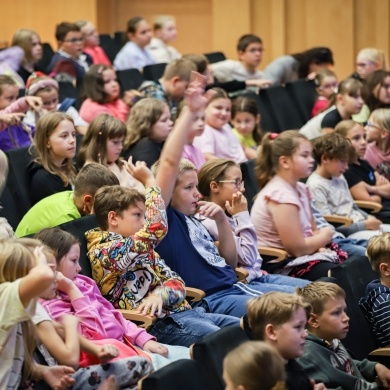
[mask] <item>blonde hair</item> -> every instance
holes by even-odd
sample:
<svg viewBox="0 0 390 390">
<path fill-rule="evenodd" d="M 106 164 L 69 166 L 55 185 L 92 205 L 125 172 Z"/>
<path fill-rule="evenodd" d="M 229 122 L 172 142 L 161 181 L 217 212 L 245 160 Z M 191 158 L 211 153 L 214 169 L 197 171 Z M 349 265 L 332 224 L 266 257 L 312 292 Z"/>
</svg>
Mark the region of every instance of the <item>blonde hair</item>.
<svg viewBox="0 0 390 390">
<path fill-rule="evenodd" d="M 24 51 L 25 55 L 22 61 L 22 65 L 25 66 L 29 64 L 33 61 L 33 58 L 31 53 L 32 47 L 32 38 L 34 35 L 38 37 L 39 40 L 39 36 L 34 30 L 28 29 L 20 29 L 15 32 L 13 36 L 11 45 L 13 46 L 17 46 L 21 47 Z"/>
<path fill-rule="evenodd" d="M 197 171 L 195 166 L 190 160 L 183 158 L 181 160 L 180 158 L 178 169 L 179 167 L 179 171 L 177 179 L 179 179 L 180 175 L 188 171 Z M 151 170 L 155 177 L 157 173 L 159 168 L 160 163 L 160 159 L 152 165 Z"/>
<path fill-rule="evenodd" d="M 345 291 L 341 287 L 334 283 L 324 282 L 312 282 L 304 287 L 296 289 L 296 293 L 303 299 L 312 306 L 312 312 L 317 315 L 321 315 L 327 302 L 331 299 L 342 298 L 346 298 Z"/>
<path fill-rule="evenodd" d="M 172 21 L 175 23 L 176 23 L 176 19 L 174 16 L 170 15 L 158 15 L 154 20 L 153 25 L 153 29 L 154 31 L 162 29 L 167 22 Z"/>
<path fill-rule="evenodd" d="M 302 300 L 299 296 L 292 294 L 280 292 L 270 292 L 251 299 L 247 303 L 247 309 L 248 323 L 253 335 L 256 340 L 264 340 L 266 325 L 271 324 L 276 327 L 289 321 L 294 313 L 301 307 L 306 313 L 307 319 L 311 312 L 311 306 Z"/>
<path fill-rule="evenodd" d="M 384 51 L 376 48 L 364 48 L 359 51 L 359 52 L 357 56 L 358 58 L 360 56 L 371 62 L 375 63 L 375 64 L 379 65 L 379 69 L 386 70 L 387 68 L 386 59 Z"/>
<path fill-rule="evenodd" d="M 42 245 L 40 241 L 28 238 L 13 238 L 0 241 L 0 283 L 13 282 L 27 275 L 36 264 L 36 259 L 34 253 L 35 248 Z M 34 326 L 30 320 L 22 322 L 21 321 L 23 340 L 25 351 L 23 372 L 23 376 L 26 380 L 30 376 L 33 371 L 33 353 L 36 346 L 36 340 Z"/>
<path fill-rule="evenodd" d="M 308 141 L 307 138 L 296 130 L 289 130 L 277 135 L 273 133 L 267 133 L 263 136 L 257 157 L 255 171 L 259 182 L 260 188 L 264 187 L 277 173 L 279 166 L 279 159 L 281 156 L 290 157 L 295 153 L 302 141 Z"/>
<path fill-rule="evenodd" d="M 32 145 L 32 149 L 37 155 L 35 161 L 43 166 L 45 170 L 60 177 L 64 184 L 64 187 L 68 186 L 70 182 L 74 181 L 76 174 L 73 162 L 73 159 L 65 159 L 61 168 L 57 167 L 52 160 L 47 146 L 50 136 L 62 121 L 70 121 L 74 127 L 74 123 L 73 119 L 64 113 L 60 112 L 48 112 L 39 119 L 37 123 L 34 139 L 34 144 Z"/>
<path fill-rule="evenodd" d="M 8 160 L 6 154 L 2 151 L 0 149 L 0 194 L 1 194 L 3 190 L 6 183 L 8 172 Z"/>
<path fill-rule="evenodd" d="M 78 162 L 80 167 L 84 165 L 86 161 L 92 161 L 107 166 L 108 163 L 107 158 L 107 141 L 110 140 L 126 136 L 127 132 L 125 124 L 119 119 L 108 114 L 101 114 L 91 122 L 85 135 L 84 135 L 78 156 Z M 120 158 L 115 162 L 120 168 L 124 164 L 123 160 Z"/>
<path fill-rule="evenodd" d="M 242 386 L 247 390 L 280 390 L 285 389 L 285 382 L 286 378 L 285 365 L 283 359 L 273 347 L 261 341 L 248 341 L 238 346 L 227 354 L 223 362 L 223 367 L 229 378 L 235 387 Z"/>
<path fill-rule="evenodd" d="M 374 271 L 380 274 L 380 270 L 379 268 L 381 263 L 385 263 L 389 264 L 390 260 L 389 261 L 390 245 L 390 233 L 387 232 L 373 237 L 368 241 L 366 254 L 372 267 Z"/>
<path fill-rule="evenodd" d="M 164 80 L 168 81 L 175 77 L 179 77 L 181 81 L 188 81 L 189 83 L 192 71 L 196 71 L 197 68 L 194 62 L 188 59 L 184 58 L 180 58 L 170 62 L 166 67 L 164 71 L 163 78 Z"/>
<path fill-rule="evenodd" d="M 140 139 L 149 137 L 151 133 L 153 125 L 159 120 L 164 111 L 169 106 L 164 102 L 154 98 L 144 98 L 136 103 L 132 108 L 131 113 L 127 121 L 127 135 L 125 141 L 125 147 L 126 149 L 140 140 Z"/>
</svg>

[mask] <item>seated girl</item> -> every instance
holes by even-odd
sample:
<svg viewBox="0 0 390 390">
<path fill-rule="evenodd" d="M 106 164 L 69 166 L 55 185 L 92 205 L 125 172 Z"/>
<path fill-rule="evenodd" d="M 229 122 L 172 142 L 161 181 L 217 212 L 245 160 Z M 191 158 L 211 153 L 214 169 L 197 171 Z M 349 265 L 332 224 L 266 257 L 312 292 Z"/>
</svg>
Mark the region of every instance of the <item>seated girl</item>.
<svg viewBox="0 0 390 390">
<path fill-rule="evenodd" d="M 124 123 L 118 119 L 108 114 L 101 114 L 93 120 L 88 128 L 87 132 L 82 140 L 78 156 L 78 164 L 80 168 L 86 164 L 94 162 L 107 166 L 118 178 L 121 186 L 128 188 L 134 188 L 144 193 L 145 187 L 129 173 L 126 168 L 126 162 L 120 157 L 123 147 L 123 142 L 126 135 L 126 127 Z"/>
<path fill-rule="evenodd" d="M 251 211 L 251 218 L 256 230 L 257 238 L 260 246 L 274 247 L 287 250 L 289 256 L 285 261 L 274 264 L 267 263 L 273 266 L 275 272 L 303 278 L 310 280 L 315 280 L 320 277 L 327 276 L 328 270 L 334 267 L 341 259 L 336 251 L 326 248 L 332 241 L 333 232 L 331 228 L 317 229 L 310 205 L 311 199 L 309 188 L 299 180 L 309 176 L 313 168 L 314 163 L 311 144 L 306 137 L 296 131 L 285 131 L 279 135 L 267 133 L 263 138 L 257 161 L 257 174 L 261 190 L 257 196 Z M 347 257 L 346 253 L 340 252 L 343 258 Z M 332 244 L 333 249 L 337 247 Z"/>
<path fill-rule="evenodd" d="M 76 153 L 76 132 L 73 120 L 65 114 L 60 112 L 49 112 L 40 118 L 37 124 L 33 147 L 32 151 L 35 158 L 27 168 L 31 201 L 34 204 L 46 197 L 59 192 L 72 190 L 72 184 L 75 178 L 76 173 L 73 162 L 73 159 Z"/>
</svg>

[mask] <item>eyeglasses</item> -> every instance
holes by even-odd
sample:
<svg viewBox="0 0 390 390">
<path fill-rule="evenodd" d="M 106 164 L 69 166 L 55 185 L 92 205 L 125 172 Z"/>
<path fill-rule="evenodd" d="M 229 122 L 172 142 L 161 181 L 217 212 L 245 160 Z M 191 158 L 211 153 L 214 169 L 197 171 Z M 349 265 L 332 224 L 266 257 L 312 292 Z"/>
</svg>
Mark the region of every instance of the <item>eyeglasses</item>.
<svg viewBox="0 0 390 390">
<path fill-rule="evenodd" d="M 248 52 L 252 54 L 254 54 L 258 52 L 261 53 L 262 53 L 266 50 L 263 48 L 254 48 L 252 49 L 246 50 L 246 52 Z"/>
<path fill-rule="evenodd" d="M 377 125 L 369 121 L 367 121 L 366 124 L 366 126 L 375 128 L 380 129 L 382 128 Z"/>
<path fill-rule="evenodd" d="M 230 180 L 221 180 L 217 182 L 220 183 L 234 183 L 236 187 L 237 188 L 241 188 L 241 187 L 243 184 L 243 180 L 239 179 L 234 179 Z"/>
<path fill-rule="evenodd" d="M 64 40 L 64 42 L 68 42 L 73 44 L 75 43 L 84 42 L 84 38 L 80 37 L 82 38 L 74 38 L 66 40 Z"/>
</svg>

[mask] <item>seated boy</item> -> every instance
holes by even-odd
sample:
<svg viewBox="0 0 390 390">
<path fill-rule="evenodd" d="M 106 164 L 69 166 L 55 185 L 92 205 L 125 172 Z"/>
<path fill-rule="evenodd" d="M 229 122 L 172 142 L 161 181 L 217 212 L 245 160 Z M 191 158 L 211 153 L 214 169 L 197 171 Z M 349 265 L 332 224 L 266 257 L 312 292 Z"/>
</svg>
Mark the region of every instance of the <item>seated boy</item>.
<svg viewBox="0 0 390 390">
<path fill-rule="evenodd" d="M 250 34 L 241 36 L 237 44 L 237 52 L 239 61 L 229 59 L 212 64 L 211 65 L 211 69 L 218 82 L 229 82 L 234 80 L 239 81 L 244 81 L 247 86 L 252 86 L 262 88 L 267 87 L 273 83 L 269 80 L 266 80 L 262 72 L 257 69 L 262 61 L 263 43 L 260 37 Z"/>
<path fill-rule="evenodd" d="M 281 292 L 270 292 L 258 297 L 254 298 L 247 302 L 247 315 L 243 317 L 242 322 L 243 328 L 251 339 L 263 341 L 273 346 L 284 359 L 287 377 L 286 386 L 289 390 L 307 390 L 312 389 L 314 381 L 310 381 L 300 366 L 295 359 L 303 354 L 304 344 L 308 334 L 305 328 L 307 320 L 311 311 L 310 305 L 306 303 L 299 297 L 295 295 Z M 317 384 L 314 388 L 318 390 L 322 388 L 323 384 Z"/>
<path fill-rule="evenodd" d="M 374 217 L 369 215 L 357 207 L 350 193 L 347 182 L 343 175 L 348 167 L 349 157 L 354 151 L 349 141 L 336 133 L 330 133 L 315 140 L 313 147 L 313 155 L 317 165 L 316 171 L 311 174 L 306 183 L 312 191 L 316 206 L 323 215 L 336 215 L 351 218 L 353 221 L 352 225 L 339 227 L 336 229 L 348 237 L 360 239 L 368 239 L 378 233 L 374 231 L 380 228 L 381 221 Z"/>
<path fill-rule="evenodd" d="M 148 332 L 153 335 L 161 342 L 174 345 L 188 346 L 224 326 L 239 324 L 238 318 L 228 316 L 211 314 L 200 308 L 192 310 L 185 298 L 185 284 L 178 274 L 172 271 L 154 251 L 154 247 L 163 239 L 167 231 L 167 222 L 164 202 L 154 177 L 144 162 L 138 162 L 135 166 L 129 162 L 129 168 L 132 175 L 144 184 L 146 191 L 145 197 L 137 191 L 115 186 L 102 188 L 95 194 L 94 211 L 100 227 L 86 232 L 88 244 L 88 254 L 91 264 L 94 278 L 103 296 L 117 308 L 133 309 L 137 308 L 144 314 L 156 315 L 158 320 Z M 170 161 L 170 157 L 164 147 L 160 161 Z"/>
<path fill-rule="evenodd" d="M 390 261 L 389 257 L 390 249 L 390 233 L 384 233 L 370 239 L 367 248 L 367 256 L 374 271 L 379 274 L 379 279 L 371 282 L 367 287 L 365 297 L 361 298 L 359 304 L 365 316 L 368 320 L 375 336 L 378 342 L 380 347 L 390 347 L 390 329 L 389 325 L 390 299 Z"/>
<path fill-rule="evenodd" d="M 93 212 L 92 208 L 94 195 L 99 188 L 106 185 L 114 185 L 119 184 L 119 180 L 114 173 L 104 166 L 96 163 L 92 163 L 83 167 L 77 175 L 74 184 L 74 191 L 63 191 L 52 195 L 43 199 L 32 207 L 25 215 L 17 228 L 15 233 L 17 237 L 21 237 L 35 233 L 45 228 L 54 227 L 66 222 L 79 218 L 84 215 L 88 215 Z"/>
<path fill-rule="evenodd" d="M 182 58 L 171 62 L 166 67 L 163 75 L 158 82 L 152 81 L 144 81 L 139 88 L 139 91 L 143 93 L 146 97 L 150 97 L 165 101 L 168 105 L 170 109 L 172 119 L 176 118 L 177 106 L 181 100 L 183 100 L 185 91 L 189 85 L 191 72 L 197 70 L 195 65 L 192 61 Z"/>
<path fill-rule="evenodd" d="M 308 336 L 305 343 L 304 354 L 297 360 L 307 374 L 317 381 L 321 381 L 329 388 L 341 388 L 345 390 L 363 389 L 377 389 L 378 385 L 375 381 L 377 375 L 382 386 L 387 388 L 390 378 L 390 371 L 384 365 L 365 359 L 361 361 L 353 360 L 339 339 L 346 338 L 349 328 L 349 318 L 346 313 L 345 293 L 343 289 L 336 284 L 321 282 L 314 282 L 304 287 L 297 289 L 297 294 L 313 307 L 307 323 Z"/>
</svg>

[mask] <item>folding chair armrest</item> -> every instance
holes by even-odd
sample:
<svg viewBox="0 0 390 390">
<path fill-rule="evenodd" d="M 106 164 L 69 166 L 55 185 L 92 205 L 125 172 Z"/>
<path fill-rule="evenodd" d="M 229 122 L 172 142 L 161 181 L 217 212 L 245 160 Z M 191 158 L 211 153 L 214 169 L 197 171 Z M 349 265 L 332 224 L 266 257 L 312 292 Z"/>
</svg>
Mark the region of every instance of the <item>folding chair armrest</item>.
<svg viewBox="0 0 390 390">
<path fill-rule="evenodd" d="M 273 262 L 286 260 L 285 259 L 287 258 L 288 254 L 285 250 L 276 248 L 268 247 L 258 247 L 258 251 L 260 255 L 273 257 Z"/>
<path fill-rule="evenodd" d="M 369 356 L 386 356 L 390 357 L 390 347 L 382 347 L 384 348 L 379 348 L 369 353 Z"/>
<path fill-rule="evenodd" d="M 333 225 L 335 225 L 335 227 L 342 225 L 343 226 L 348 226 L 352 224 L 353 222 L 354 221 L 350 218 L 336 215 L 324 215 L 325 220 L 329 223 Z"/>
<path fill-rule="evenodd" d="M 355 202 L 358 207 L 371 213 L 377 213 L 381 210 L 383 206 L 379 203 L 370 201 L 356 200 Z"/>
<path fill-rule="evenodd" d="M 156 322 L 156 317 L 151 317 L 153 316 L 139 314 L 136 310 L 124 309 L 119 309 L 125 319 L 129 320 L 135 323 L 140 327 L 147 329 Z"/>
<path fill-rule="evenodd" d="M 245 281 L 249 274 L 249 272 L 243 268 L 239 267 L 237 267 L 236 269 L 235 267 L 235 272 L 238 279 L 238 281 L 243 282 Z"/>
<path fill-rule="evenodd" d="M 190 287 L 186 287 L 186 299 L 190 302 L 197 302 L 203 299 L 205 295 L 205 293 L 203 290 L 195 288 Z"/>
</svg>

